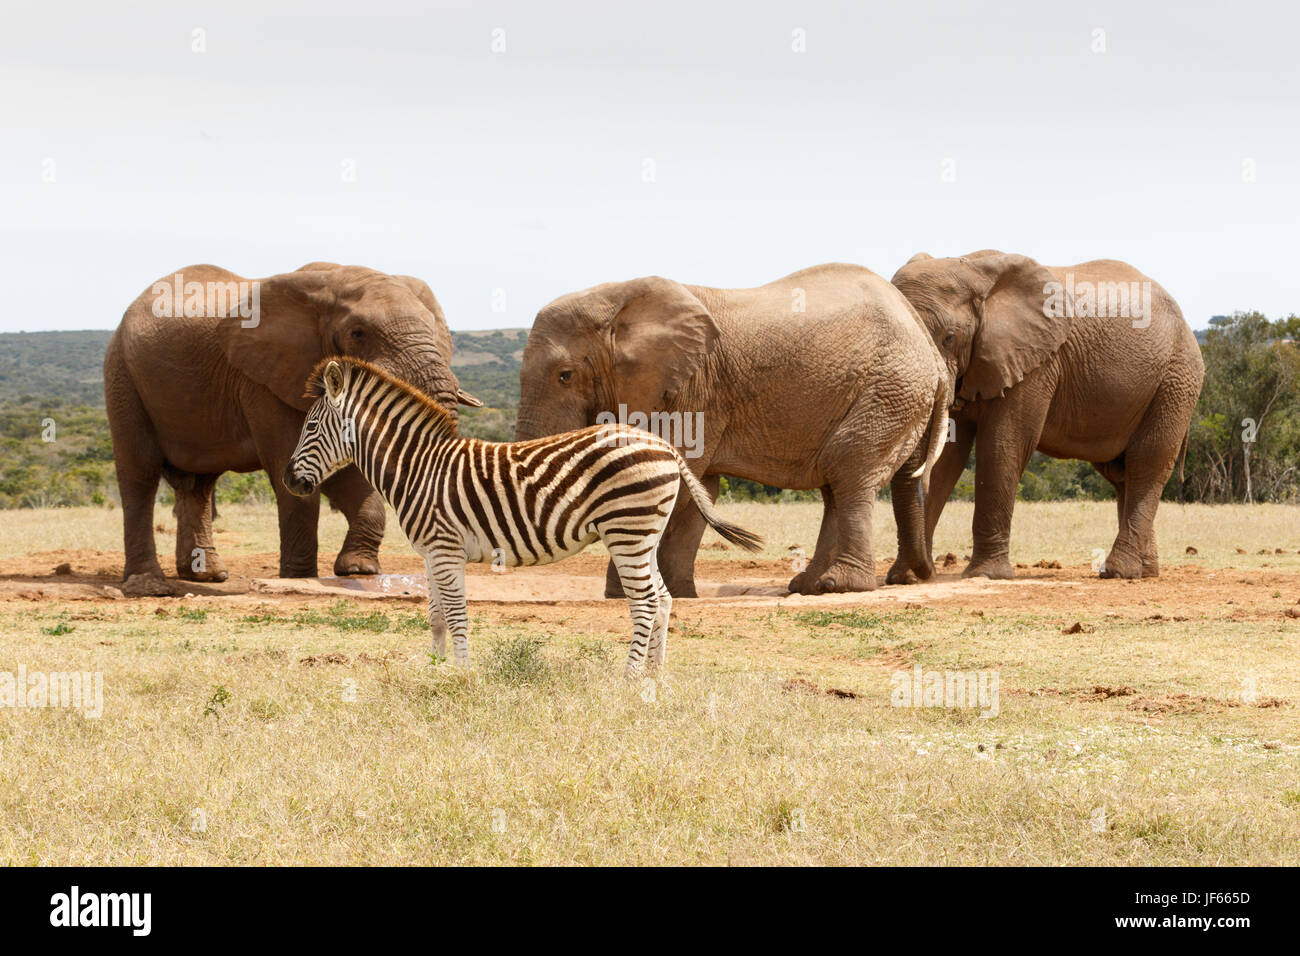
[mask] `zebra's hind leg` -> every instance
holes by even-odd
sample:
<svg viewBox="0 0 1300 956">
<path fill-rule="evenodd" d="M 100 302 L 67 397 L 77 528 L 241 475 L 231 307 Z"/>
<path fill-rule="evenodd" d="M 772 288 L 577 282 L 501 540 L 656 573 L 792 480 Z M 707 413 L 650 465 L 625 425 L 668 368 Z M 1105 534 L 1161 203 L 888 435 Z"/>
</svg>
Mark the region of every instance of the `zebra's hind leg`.
<svg viewBox="0 0 1300 956">
<path fill-rule="evenodd" d="M 426 565 L 431 583 L 436 582 L 439 602 L 446 627 L 450 629 L 452 636 L 454 659 L 458 665 L 468 665 L 469 659 L 467 631 L 468 627 L 465 586 L 465 558 L 463 554 L 434 553 L 427 560 Z"/>
<path fill-rule="evenodd" d="M 653 549 L 646 553 L 643 545 L 635 550 L 641 553 L 629 554 L 626 548 L 606 542 L 629 604 L 633 627 L 633 637 L 626 664 L 625 677 L 630 680 L 638 679 L 643 671 L 649 640 L 654 629 L 659 608 L 659 592 L 654 580 L 659 577 L 652 564 Z"/>
<path fill-rule="evenodd" d="M 439 661 L 446 661 L 446 640 L 448 628 L 439 597 L 439 587 L 435 579 L 432 557 L 426 557 L 426 575 L 428 586 L 428 596 L 429 618 L 432 638 L 431 643 L 431 655 Z"/>
<path fill-rule="evenodd" d="M 647 668 L 652 671 L 660 670 L 664 667 L 666 656 L 666 642 L 673 599 L 659 572 L 656 561 L 651 567 L 653 574 L 653 580 L 657 590 L 658 606 L 649 641 L 647 656 Z"/>
</svg>

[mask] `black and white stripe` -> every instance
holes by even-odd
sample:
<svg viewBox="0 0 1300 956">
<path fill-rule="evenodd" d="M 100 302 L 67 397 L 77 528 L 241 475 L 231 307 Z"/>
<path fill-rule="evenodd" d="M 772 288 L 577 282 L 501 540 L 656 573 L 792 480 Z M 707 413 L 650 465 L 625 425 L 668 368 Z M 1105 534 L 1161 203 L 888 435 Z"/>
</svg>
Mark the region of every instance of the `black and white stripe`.
<svg viewBox="0 0 1300 956">
<path fill-rule="evenodd" d="M 360 360 L 341 358 L 325 361 L 308 385 L 317 397 L 285 473 L 285 483 L 295 494 L 310 494 L 328 475 L 353 462 L 392 506 L 412 546 L 426 559 L 434 654 L 444 657 L 446 633 L 450 628 L 457 663 L 468 662 L 465 563 L 494 562 L 510 566 L 546 564 L 574 554 L 599 539 L 608 549 L 630 603 L 634 638 L 627 661 L 627 675 L 638 676 L 645 661 L 662 666 L 672 600 L 658 571 L 655 551 L 683 482 L 708 523 L 725 538 L 754 552 L 762 546 L 758 536 L 718 518 L 704 488 L 672 445 L 649 433 L 619 425 L 603 425 L 525 442 L 500 443 L 460 438 L 446 410 L 408 384 Z"/>
</svg>

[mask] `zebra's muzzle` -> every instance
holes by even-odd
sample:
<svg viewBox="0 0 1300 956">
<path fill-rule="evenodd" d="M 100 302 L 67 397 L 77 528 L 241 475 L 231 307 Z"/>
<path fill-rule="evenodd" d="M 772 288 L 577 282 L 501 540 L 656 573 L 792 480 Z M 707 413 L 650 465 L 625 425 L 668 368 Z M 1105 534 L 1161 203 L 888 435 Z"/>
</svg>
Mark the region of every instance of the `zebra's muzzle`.
<svg viewBox="0 0 1300 956">
<path fill-rule="evenodd" d="M 294 475 L 291 464 L 286 466 L 283 478 L 284 485 L 291 493 L 298 497 L 308 497 L 317 489 L 313 483 Z"/>
</svg>

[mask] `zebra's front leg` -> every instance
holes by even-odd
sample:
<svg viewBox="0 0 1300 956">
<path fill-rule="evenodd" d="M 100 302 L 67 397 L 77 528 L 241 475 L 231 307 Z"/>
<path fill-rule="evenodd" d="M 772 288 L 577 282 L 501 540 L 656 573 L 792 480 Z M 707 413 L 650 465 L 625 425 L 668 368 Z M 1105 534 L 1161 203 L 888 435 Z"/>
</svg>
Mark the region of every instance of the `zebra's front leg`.
<svg viewBox="0 0 1300 956">
<path fill-rule="evenodd" d="M 432 638 L 431 645 L 431 654 L 439 662 L 446 660 L 446 647 L 447 625 L 439 596 L 439 587 L 435 579 L 432 558 L 426 557 L 426 576 L 428 588 L 428 596 L 429 618 Z"/>
<path fill-rule="evenodd" d="M 434 553 L 427 562 L 431 581 L 436 581 L 439 601 L 445 625 L 451 631 L 455 663 L 464 666 L 469 664 L 468 637 L 468 621 L 466 607 L 465 576 L 465 554 Z"/>
</svg>

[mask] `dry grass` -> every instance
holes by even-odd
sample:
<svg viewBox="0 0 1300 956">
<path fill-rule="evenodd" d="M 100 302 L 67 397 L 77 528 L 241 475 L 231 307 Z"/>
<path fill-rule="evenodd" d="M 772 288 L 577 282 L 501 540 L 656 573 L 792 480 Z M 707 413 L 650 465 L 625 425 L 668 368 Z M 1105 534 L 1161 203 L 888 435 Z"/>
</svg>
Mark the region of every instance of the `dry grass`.
<svg viewBox="0 0 1300 956">
<path fill-rule="evenodd" d="M 1283 505 L 1186 505 L 1164 502 L 1157 513 L 1157 534 L 1161 564 L 1254 568 L 1265 566 L 1300 568 L 1300 508 Z M 1108 552 L 1117 532 L 1117 516 L 1113 502 L 1019 502 L 1016 507 L 1011 535 L 1011 557 L 1014 562 L 1033 564 L 1043 559 L 1059 561 L 1063 565 L 1091 565 L 1097 548 Z M 772 556 L 794 545 L 813 553 L 822 512 L 820 502 L 779 505 L 749 503 L 729 505 L 722 510 L 726 517 L 765 536 Z M 935 532 L 935 554 L 953 552 L 960 558 L 971 553 L 973 503 L 952 501 L 945 509 Z M 878 561 L 896 554 L 896 530 L 890 505 L 879 501 L 873 513 L 873 544 Z M 1279 547 L 1290 553 L 1285 555 L 1272 554 Z M 1195 547 L 1197 555 L 1187 555 L 1188 546 Z M 720 540 L 710 533 L 705 542 Z"/>
<path fill-rule="evenodd" d="M 65 710 L 0 709 L 0 864 L 504 863 L 1295 864 L 1300 830 L 1300 622 L 1283 618 L 1146 620 L 1081 607 L 1066 620 L 1047 613 L 850 607 L 815 611 L 686 605 L 674 622 L 666 682 L 630 687 L 620 679 L 627 618 L 620 601 L 578 606 L 472 607 L 474 666 L 467 671 L 430 664 L 420 606 L 291 601 L 259 608 L 220 598 L 132 602 L 0 602 L 0 671 L 86 669 L 105 674 L 104 714 L 93 720 Z M 891 676 L 918 664 L 928 671 L 994 669 L 1000 678 L 1000 715 L 987 721 L 968 708 L 891 708 Z M 1262 532 L 1247 509 L 1166 509 L 1161 510 L 1167 548 L 1195 529 L 1200 561 L 1231 550 Z M 115 549 L 109 523 L 72 512 L 42 512 L 4 525 L 3 548 L 41 546 Z M 1019 538 L 1030 559 L 1036 533 L 1083 550 L 1089 527 L 1110 519 L 1108 506 L 1038 505 L 1020 508 Z M 816 513 L 798 506 L 734 506 L 727 513 L 766 532 L 805 533 Z M 264 550 L 254 513 L 233 509 L 220 523 Z M 1288 512 L 1270 515 L 1266 531 L 1294 551 L 1297 518 Z M 1082 632 L 1061 633 L 1076 618 Z"/>
</svg>

